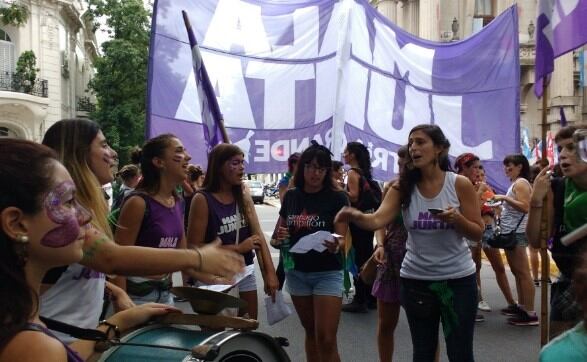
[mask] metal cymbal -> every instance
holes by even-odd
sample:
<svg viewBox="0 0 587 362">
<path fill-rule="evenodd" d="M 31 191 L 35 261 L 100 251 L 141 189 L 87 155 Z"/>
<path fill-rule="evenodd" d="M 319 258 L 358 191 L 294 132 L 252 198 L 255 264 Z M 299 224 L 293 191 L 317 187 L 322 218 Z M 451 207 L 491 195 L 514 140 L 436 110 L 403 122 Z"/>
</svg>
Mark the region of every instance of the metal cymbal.
<svg viewBox="0 0 587 362">
<path fill-rule="evenodd" d="M 244 308 L 248 305 L 244 300 L 237 298 L 226 293 L 217 292 L 208 290 L 191 287 L 174 287 L 170 289 L 173 294 L 181 298 L 187 299 L 191 305 L 194 312 L 201 314 L 207 314 L 212 315 L 217 314 L 225 308 Z"/>
</svg>

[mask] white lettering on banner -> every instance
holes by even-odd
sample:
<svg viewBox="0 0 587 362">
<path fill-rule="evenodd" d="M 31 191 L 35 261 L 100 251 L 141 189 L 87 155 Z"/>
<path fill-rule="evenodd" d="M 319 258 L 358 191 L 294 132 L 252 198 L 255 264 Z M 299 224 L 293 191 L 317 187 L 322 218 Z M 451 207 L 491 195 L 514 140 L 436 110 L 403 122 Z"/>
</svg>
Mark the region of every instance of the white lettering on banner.
<svg viewBox="0 0 587 362">
<path fill-rule="evenodd" d="M 435 112 L 435 123 L 444 130 L 446 136 L 449 140 L 451 144 L 450 151 L 450 155 L 457 156 L 466 152 L 470 152 L 475 154 L 483 160 L 493 158 L 493 142 L 490 140 L 474 147 L 468 146 L 463 143 L 462 136 L 462 96 L 444 96 L 432 95 L 432 102 Z"/>
<path fill-rule="evenodd" d="M 394 65 L 397 65 L 401 76 L 406 77 L 409 72 L 409 82 L 416 87 L 420 87 L 426 89 L 433 89 L 432 84 L 432 70 L 435 50 L 418 46 L 418 45 L 410 43 L 406 44 L 403 48 L 400 48 L 397 42 L 395 32 L 390 28 L 381 23 L 378 19 L 374 19 L 375 31 L 375 42 L 373 58 L 373 64 L 377 67 L 393 74 L 394 70 Z"/>
<path fill-rule="evenodd" d="M 295 89 L 296 81 L 303 80 L 314 79 L 315 77 L 313 64 L 292 64 L 272 63 L 253 61 L 249 61 L 246 72 L 247 77 L 252 78 L 263 79 L 265 84 L 264 99 L 264 129 L 291 129 L 295 128 Z"/>
<path fill-rule="evenodd" d="M 263 24 L 261 14 L 261 7 L 237 0 L 221 0 L 218 3 L 215 11 L 202 43 L 204 46 L 214 48 L 225 51 L 230 51 L 233 45 L 241 45 L 244 49 L 245 53 L 250 54 L 269 53 L 271 49 Z"/>
<path fill-rule="evenodd" d="M 254 162 L 268 162 L 272 160 L 281 161 L 286 161 L 289 156 L 290 155 L 295 152 L 303 152 L 310 144 L 310 140 L 315 140 L 319 143 L 328 147 L 331 145 L 332 139 L 332 130 L 330 129 L 325 132 L 323 136 L 320 134 L 316 134 L 310 139 L 310 137 L 305 137 L 300 139 L 296 138 L 278 140 L 272 143 L 270 140 L 262 139 L 256 139 L 254 142 Z M 346 137 L 342 137 L 345 145 L 347 142 Z"/>
<path fill-rule="evenodd" d="M 335 110 L 337 87 L 341 87 L 342 96 L 339 100 L 344 106 L 343 121 L 361 130 L 365 130 L 365 120 L 376 137 L 397 145 L 406 144 L 410 129 L 419 124 L 434 122 L 444 130 L 451 143 L 451 156 L 466 152 L 474 152 L 484 159 L 493 159 L 493 144 L 490 140 L 477 145 L 464 145 L 471 140 L 462 140 L 462 96 L 430 95 L 435 50 L 410 43 L 400 47 L 394 31 L 375 17 L 373 21 L 375 30 L 372 51 L 365 10 L 361 5 L 353 2 L 350 8 L 335 4 L 320 45 L 318 41 L 320 20 L 319 10 L 315 6 L 296 9 L 289 17 L 293 25 L 293 45 L 274 45 L 265 30 L 261 7 L 241 0 L 219 0 L 202 44 L 213 49 L 230 52 L 236 48 L 242 49 L 245 55 L 281 59 L 307 59 L 331 55 L 339 49 L 338 42 L 345 41 L 345 50 L 352 46 L 353 57 L 393 75 L 397 69 L 406 82 L 405 87 L 397 87 L 398 80 L 364 66 L 356 60 L 335 56 L 310 63 L 289 63 L 269 60 L 263 61 L 247 58 L 245 64 L 241 58 L 204 50 L 203 56 L 227 126 L 255 130 L 279 130 L 296 129 L 296 81 L 315 79 L 316 87 L 315 116 L 314 125 L 339 116 L 340 107 Z M 256 162 L 285 161 L 292 152 L 299 152 L 309 145 L 310 137 L 285 139 L 281 140 L 266 140 L 259 131 L 252 142 L 249 154 Z M 199 112 L 194 109 L 195 82 L 192 69 L 182 99 L 175 118 L 199 122 Z M 397 174 L 396 154 L 384 148 L 370 146 L 373 166 L 386 172 L 391 166 Z M 244 78 L 264 80 L 263 107 L 251 104 Z M 332 130 L 311 137 L 328 147 L 332 142 Z M 349 39 L 338 39 L 342 27 L 353 27 Z M 263 115 L 263 124 L 255 125 L 252 107 Z M 346 144 L 346 137 L 337 137 L 336 143 Z M 348 10 L 349 23 L 340 22 Z M 333 121 L 337 133 L 341 124 Z M 396 94 L 399 89 L 404 89 L 406 94 Z"/>
</svg>

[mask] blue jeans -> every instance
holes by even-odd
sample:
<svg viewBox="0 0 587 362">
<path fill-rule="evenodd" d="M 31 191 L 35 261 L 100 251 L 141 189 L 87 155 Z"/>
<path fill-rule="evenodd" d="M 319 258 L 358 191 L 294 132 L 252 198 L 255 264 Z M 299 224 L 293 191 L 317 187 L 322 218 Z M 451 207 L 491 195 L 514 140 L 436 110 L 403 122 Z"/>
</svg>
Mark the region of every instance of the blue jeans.
<svg viewBox="0 0 587 362">
<path fill-rule="evenodd" d="M 410 329 L 413 347 L 413 361 L 418 362 L 434 361 L 437 348 L 439 333 L 439 325 L 441 318 L 441 304 L 436 294 L 427 287 L 434 281 L 429 281 L 401 278 L 401 288 L 400 295 L 401 303 L 406 313 Z M 448 288 L 453 292 L 453 303 L 452 308 L 456 315 L 457 323 L 449 335 L 445 337 L 449 361 L 468 362 L 474 361 L 473 350 L 473 342 L 475 319 L 478 301 L 477 288 L 475 273 L 469 276 L 457 279 L 447 280 Z"/>
</svg>

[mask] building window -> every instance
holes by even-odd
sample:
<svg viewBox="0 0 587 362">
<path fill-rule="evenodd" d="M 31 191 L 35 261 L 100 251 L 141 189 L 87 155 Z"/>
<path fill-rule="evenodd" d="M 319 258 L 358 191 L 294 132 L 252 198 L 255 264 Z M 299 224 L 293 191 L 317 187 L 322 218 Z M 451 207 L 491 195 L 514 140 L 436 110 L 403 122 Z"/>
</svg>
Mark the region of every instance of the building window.
<svg viewBox="0 0 587 362">
<path fill-rule="evenodd" d="M 16 138 L 18 137 L 17 133 L 10 129 L 6 127 L 0 127 L 0 138 L 10 137 L 11 138 Z"/>
<path fill-rule="evenodd" d="M 479 31 L 493 20 L 495 16 L 494 10 L 496 7 L 495 0 L 475 0 L 475 8 L 473 20 L 473 34 Z"/>
<path fill-rule="evenodd" d="M 14 44 L 11 39 L 9 35 L 2 29 L 0 29 L 0 74 L 13 73 L 15 68 L 15 54 Z"/>
</svg>

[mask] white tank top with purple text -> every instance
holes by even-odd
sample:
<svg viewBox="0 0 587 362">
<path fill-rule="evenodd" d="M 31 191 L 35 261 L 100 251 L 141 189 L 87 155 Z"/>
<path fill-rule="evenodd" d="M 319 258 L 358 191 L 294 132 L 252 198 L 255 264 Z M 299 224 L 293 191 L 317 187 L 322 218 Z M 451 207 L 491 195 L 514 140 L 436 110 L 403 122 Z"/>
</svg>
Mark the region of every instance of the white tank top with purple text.
<svg viewBox="0 0 587 362">
<path fill-rule="evenodd" d="M 475 273 L 475 266 L 469 248 L 463 237 L 456 232 L 454 225 L 446 223 L 434 218 L 427 209 L 434 208 L 440 208 L 445 209 L 450 206 L 460 208 L 460 202 L 455 188 L 456 176 L 453 172 L 446 172 L 443 186 L 440 192 L 433 198 L 427 198 L 421 195 L 416 185 L 412 194 L 409 208 L 402 211 L 405 226 L 408 231 L 408 238 L 406 244 L 407 251 L 400 270 L 401 277 L 412 279 L 427 280 L 444 280 L 461 278 Z"/>
</svg>

